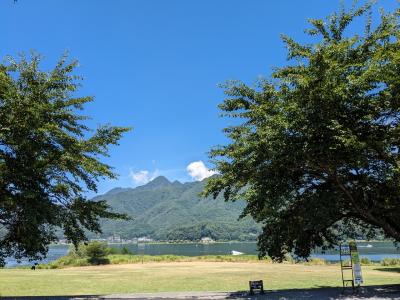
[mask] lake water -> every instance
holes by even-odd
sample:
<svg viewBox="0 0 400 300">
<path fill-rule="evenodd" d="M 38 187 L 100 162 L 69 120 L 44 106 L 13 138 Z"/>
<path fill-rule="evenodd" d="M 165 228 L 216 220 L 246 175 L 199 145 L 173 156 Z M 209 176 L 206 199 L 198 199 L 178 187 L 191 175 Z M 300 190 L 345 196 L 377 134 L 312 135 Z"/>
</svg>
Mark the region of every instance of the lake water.
<svg viewBox="0 0 400 300">
<path fill-rule="evenodd" d="M 160 255 L 169 254 L 189 256 L 212 255 L 224 255 L 231 254 L 231 251 L 238 251 L 247 254 L 257 254 L 257 248 L 256 243 L 232 242 L 233 243 L 191 244 L 113 244 L 112 247 L 126 247 L 134 253 L 141 255 Z M 359 242 L 357 243 L 361 257 L 366 257 L 373 261 L 380 261 L 384 258 L 400 258 L 400 250 L 395 247 L 392 242 Z M 50 248 L 47 258 L 40 263 L 46 263 L 54 260 L 68 253 L 69 246 L 65 245 L 57 245 Z M 339 261 L 339 255 L 337 250 L 330 250 L 323 254 L 317 251 L 311 256 L 325 259 L 329 261 Z M 12 267 L 18 265 L 30 265 L 33 263 L 25 261 L 19 263 L 11 259 L 7 261 L 7 267 Z"/>
</svg>

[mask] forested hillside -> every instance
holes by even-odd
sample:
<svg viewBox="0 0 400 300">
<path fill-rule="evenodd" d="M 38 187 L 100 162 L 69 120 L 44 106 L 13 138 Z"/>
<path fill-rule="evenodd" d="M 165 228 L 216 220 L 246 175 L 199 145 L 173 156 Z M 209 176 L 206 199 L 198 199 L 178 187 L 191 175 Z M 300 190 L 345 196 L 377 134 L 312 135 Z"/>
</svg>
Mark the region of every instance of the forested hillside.
<svg viewBox="0 0 400 300">
<path fill-rule="evenodd" d="M 160 176 L 147 184 L 136 188 L 117 188 L 95 198 L 95 200 L 106 200 L 115 211 L 125 213 L 132 217 L 132 220 L 124 221 L 107 220 L 102 222 L 103 238 L 113 235 L 118 235 L 125 239 L 129 239 L 146 236 L 158 240 L 198 240 L 204 237 L 209 237 L 215 240 L 255 240 L 261 227 L 251 219 L 247 218 L 241 220 L 237 220 L 244 207 L 244 202 L 225 202 L 221 199 L 212 200 L 199 197 L 205 182 L 192 182 L 183 184 L 177 181 L 171 182 L 164 177 Z"/>
</svg>

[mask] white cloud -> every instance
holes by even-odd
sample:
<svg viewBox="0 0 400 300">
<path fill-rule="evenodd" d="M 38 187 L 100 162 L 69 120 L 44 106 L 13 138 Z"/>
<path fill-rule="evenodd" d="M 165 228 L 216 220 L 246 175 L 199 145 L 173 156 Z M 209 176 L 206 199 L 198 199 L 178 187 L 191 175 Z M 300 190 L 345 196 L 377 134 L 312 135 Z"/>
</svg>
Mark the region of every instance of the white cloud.
<svg viewBox="0 0 400 300">
<path fill-rule="evenodd" d="M 143 170 L 136 172 L 135 172 L 131 169 L 129 172 L 129 176 L 135 185 L 143 185 L 149 182 L 155 178 L 159 175 L 159 171 L 157 170 L 153 171 L 155 172 L 150 172 L 147 170 Z"/>
<path fill-rule="evenodd" d="M 214 171 L 207 168 L 203 162 L 204 161 L 196 161 L 191 163 L 186 167 L 187 171 L 192 178 L 198 181 L 200 181 L 217 173 L 217 172 Z"/>
</svg>

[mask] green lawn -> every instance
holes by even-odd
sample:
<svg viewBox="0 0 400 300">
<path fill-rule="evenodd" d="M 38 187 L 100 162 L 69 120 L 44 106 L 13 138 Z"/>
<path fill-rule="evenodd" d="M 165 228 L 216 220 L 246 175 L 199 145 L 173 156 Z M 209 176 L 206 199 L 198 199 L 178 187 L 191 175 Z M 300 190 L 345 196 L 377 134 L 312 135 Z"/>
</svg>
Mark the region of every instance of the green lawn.
<svg viewBox="0 0 400 300">
<path fill-rule="evenodd" d="M 234 291 L 247 289 L 249 280 L 263 279 L 267 289 L 313 288 L 341 285 L 341 273 L 338 265 L 318 265 L 310 266 L 302 264 L 274 264 L 263 262 L 161 262 L 152 263 L 121 265 L 110 265 L 94 267 L 82 267 L 59 269 L 43 269 L 34 271 L 25 269 L 0 269 L 0 290 L 1 296 L 65 295 L 100 294 L 169 291 Z M 400 284 L 400 268 L 376 266 L 367 266 L 362 268 L 366 285 L 389 284 Z"/>
</svg>

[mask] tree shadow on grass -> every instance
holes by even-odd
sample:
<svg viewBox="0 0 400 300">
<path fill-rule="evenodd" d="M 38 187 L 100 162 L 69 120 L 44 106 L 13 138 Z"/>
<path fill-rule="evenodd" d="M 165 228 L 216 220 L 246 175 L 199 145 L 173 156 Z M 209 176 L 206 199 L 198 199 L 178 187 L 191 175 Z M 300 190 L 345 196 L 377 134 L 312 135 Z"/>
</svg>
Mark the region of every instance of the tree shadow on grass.
<svg viewBox="0 0 400 300">
<path fill-rule="evenodd" d="M 358 289 L 353 290 L 350 286 L 345 288 L 339 287 L 318 286 L 317 288 L 307 289 L 293 289 L 271 290 L 266 290 L 264 295 L 257 294 L 255 295 L 249 295 L 247 294 L 245 298 L 240 298 L 236 292 L 226 299 L 242 299 L 263 300 L 282 299 L 289 300 L 293 299 L 302 300 L 319 300 L 328 299 L 332 300 L 347 299 L 347 297 L 356 297 L 356 299 L 377 299 L 375 298 L 384 299 L 400 299 L 400 285 L 377 285 L 373 286 L 363 286 Z"/>
<path fill-rule="evenodd" d="M 383 267 L 381 268 L 374 268 L 374 270 L 382 271 L 387 272 L 389 272 L 400 273 L 400 267 L 386 267 L 388 268 Z"/>
<path fill-rule="evenodd" d="M 94 299 L 99 299 L 99 295 L 78 295 L 70 296 L 67 295 L 63 296 L 6 296 L 4 297 L 0 296 L 0 300 L 49 300 L 69 300 L 78 298 L 81 299 L 91 299 L 96 300 Z"/>
<path fill-rule="evenodd" d="M 396 299 L 400 298 L 400 285 L 385 285 L 365 286 L 353 291 L 351 287 L 344 289 L 341 287 L 328 287 L 322 286 L 310 289 L 294 289 L 270 290 L 266 289 L 265 294 L 261 294 L 249 295 L 248 291 L 232 292 L 222 293 L 224 292 L 179 292 L 153 293 L 125 294 L 120 297 L 116 295 L 112 296 L 79 295 L 71 296 L 33 296 L 5 297 L 0 297 L 1 300 L 47 300 L 94 299 L 102 300 L 135 299 L 137 300 L 142 299 L 164 300 L 181 299 L 199 300 L 200 299 L 244 299 L 259 300 L 282 299 L 289 300 L 293 299 L 302 300 L 320 300 L 327 299 L 334 300 L 345 299 L 342 297 L 356 297 L 356 299 Z"/>
</svg>

